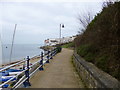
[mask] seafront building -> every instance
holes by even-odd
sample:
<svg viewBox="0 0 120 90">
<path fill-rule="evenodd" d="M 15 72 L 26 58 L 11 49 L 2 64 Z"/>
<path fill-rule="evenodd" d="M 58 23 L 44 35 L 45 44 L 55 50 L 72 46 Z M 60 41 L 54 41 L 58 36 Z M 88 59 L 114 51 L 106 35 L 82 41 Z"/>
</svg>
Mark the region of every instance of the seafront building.
<svg viewBox="0 0 120 90">
<path fill-rule="evenodd" d="M 57 38 L 53 38 L 47 39 L 44 41 L 45 46 L 49 45 L 50 46 L 56 45 L 59 44 L 72 42 L 76 37 L 77 36 L 72 36 L 70 37 Z"/>
</svg>

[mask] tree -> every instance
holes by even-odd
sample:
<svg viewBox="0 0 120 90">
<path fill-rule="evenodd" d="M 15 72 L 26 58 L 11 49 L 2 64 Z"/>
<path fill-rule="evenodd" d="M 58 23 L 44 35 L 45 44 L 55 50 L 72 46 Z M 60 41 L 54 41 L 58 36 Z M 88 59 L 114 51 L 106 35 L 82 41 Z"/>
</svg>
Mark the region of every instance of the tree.
<svg viewBox="0 0 120 90">
<path fill-rule="evenodd" d="M 87 27 L 93 19 L 93 15 L 89 10 L 86 14 L 85 11 L 83 14 L 79 14 L 78 17 L 79 22 L 83 27 L 82 32 L 84 32 L 85 31 Z"/>
<path fill-rule="evenodd" d="M 112 3 L 119 1 L 117 0 L 105 0 L 102 5 L 103 9 L 105 7 L 109 7 L 107 6 L 114 4 Z"/>
</svg>

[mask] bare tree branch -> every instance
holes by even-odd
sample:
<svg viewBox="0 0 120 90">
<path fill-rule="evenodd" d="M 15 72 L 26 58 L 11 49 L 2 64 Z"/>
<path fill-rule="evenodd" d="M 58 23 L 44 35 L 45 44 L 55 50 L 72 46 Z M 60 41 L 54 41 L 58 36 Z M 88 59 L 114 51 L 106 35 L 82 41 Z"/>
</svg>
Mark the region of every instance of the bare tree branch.
<svg viewBox="0 0 120 90">
<path fill-rule="evenodd" d="M 107 7 L 117 1 L 119 0 L 105 0 L 102 5 L 103 9 L 105 7 Z"/>
<path fill-rule="evenodd" d="M 84 12 L 83 14 L 79 14 L 78 17 L 79 22 L 83 27 L 84 31 L 86 29 L 89 24 L 93 19 L 93 14 L 92 13 L 88 11 L 87 13 Z M 82 29 L 82 31 L 83 31 L 83 30 Z"/>
</svg>

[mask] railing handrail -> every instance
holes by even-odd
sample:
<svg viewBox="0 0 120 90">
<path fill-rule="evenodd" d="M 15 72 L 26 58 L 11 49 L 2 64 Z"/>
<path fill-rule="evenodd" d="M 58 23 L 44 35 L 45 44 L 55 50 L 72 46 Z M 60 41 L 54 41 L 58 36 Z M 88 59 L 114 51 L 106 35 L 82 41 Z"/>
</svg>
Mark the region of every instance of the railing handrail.
<svg viewBox="0 0 120 90">
<path fill-rule="evenodd" d="M 19 64 L 27 61 L 27 58 L 26 60 L 22 60 L 17 62 L 17 63 L 12 64 L 1 69 L 0 68 L 0 72 L 1 72 L 10 68 L 15 66 Z M 41 56 L 40 55 L 36 55 L 36 56 L 31 57 L 31 59 L 37 56 Z"/>
<path fill-rule="evenodd" d="M 21 61 L 20 61 L 14 64 L 12 64 L 1 69 L 0 68 L 0 72 L 4 71 L 10 68 L 22 63 L 28 60 L 23 60 Z"/>
</svg>

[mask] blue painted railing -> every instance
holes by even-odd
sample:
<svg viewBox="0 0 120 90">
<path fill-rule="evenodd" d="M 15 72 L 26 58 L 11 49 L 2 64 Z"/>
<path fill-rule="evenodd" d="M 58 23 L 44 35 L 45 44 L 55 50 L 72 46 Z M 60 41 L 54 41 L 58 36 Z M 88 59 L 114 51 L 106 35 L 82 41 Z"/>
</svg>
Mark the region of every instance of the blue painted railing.
<svg viewBox="0 0 120 90">
<path fill-rule="evenodd" d="M 54 57 L 57 53 L 57 48 L 55 48 L 53 49 L 52 50 L 47 52 L 47 54 L 43 54 L 43 52 L 40 53 L 42 54 L 38 56 L 40 56 L 40 60 L 39 60 L 32 65 L 30 65 L 30 58 L 31 57 L 27 56 L 26 60 L 23 60 L 11 65 L 5 67 L 0 69 L 0 88 L 9 88 L 7 87 L 14 89 L 19 87 L 23 87 L 21 86 L 24 85 L 24 87 L 28 87 L 31 86 L 29 79 L 34 75 L 34 73 L 38 71 L 38 70 L 42 71 L 40 70 L 44 70 L 43 65 L 50 62 L 48 61 L 53 58 L 53 55 Z M 16 66 L 17 65 L 27 62 L 26 65 L 27 63 L 26 67 L 25 64 L 22 70 L 11 69 L 11 68 Z M 13 76 L 8 76 L 9 74 L 9 72 L 12 72 L 19 73 Z M 7 77 L 6 79 L 4 78 Z"/>
</svg>

